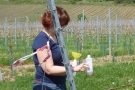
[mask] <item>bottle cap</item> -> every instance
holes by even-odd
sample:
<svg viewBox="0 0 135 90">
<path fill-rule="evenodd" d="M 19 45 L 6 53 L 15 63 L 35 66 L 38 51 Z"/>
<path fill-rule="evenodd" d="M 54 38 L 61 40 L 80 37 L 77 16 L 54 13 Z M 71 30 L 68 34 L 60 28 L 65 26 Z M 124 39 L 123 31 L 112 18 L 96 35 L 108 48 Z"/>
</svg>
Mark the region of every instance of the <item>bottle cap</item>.
<svg viewBox="0 0 135 90">
<path fill-rule="evenodd" d="M 90 58 L 92 56 L 88 55 L 87 54 L 87 58 Z"/>
</svg>

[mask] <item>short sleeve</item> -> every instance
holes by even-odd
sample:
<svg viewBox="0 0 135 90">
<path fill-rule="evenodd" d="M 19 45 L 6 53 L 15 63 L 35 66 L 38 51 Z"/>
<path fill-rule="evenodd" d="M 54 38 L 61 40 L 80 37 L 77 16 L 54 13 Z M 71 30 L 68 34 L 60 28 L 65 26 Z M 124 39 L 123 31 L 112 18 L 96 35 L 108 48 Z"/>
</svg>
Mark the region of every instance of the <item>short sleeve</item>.
<svg viewBox="0 0 135 90">
<path fill-rule="evenodd" d="M 34 40 L 32 48 L 33 48 L 33 51 L 35 51 L 40 48 L 47 44 L 48 39 L 45 37 L 36 37 L 38 38 L 34 38 L 36 39 Z"/>
</svg>

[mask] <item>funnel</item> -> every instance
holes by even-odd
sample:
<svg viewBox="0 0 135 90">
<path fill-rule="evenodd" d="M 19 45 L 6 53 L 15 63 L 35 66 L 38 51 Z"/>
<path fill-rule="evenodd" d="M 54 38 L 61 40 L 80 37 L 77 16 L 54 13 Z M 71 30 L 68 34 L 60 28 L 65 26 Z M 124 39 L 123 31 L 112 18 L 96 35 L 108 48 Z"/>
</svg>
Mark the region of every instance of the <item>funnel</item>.
<svg viewBox="0 0 135 90">
<path fill-rule="evenodd" d="M 76 59 L 80 58 L 82 54 L 81 53 L 73 52 L 72 51 L 72 55 L 74 59 Z"/>
<path fill-rule="evenodd" d="M 73 52 L 72 51 L 72 55 L 74 59 L 72 63 L 72 67 L 76 67 L 77 65 L 77 59 L 81 57 L 82 54 L 81 53 Z M 77 75 L 76 74 L 76 72 L 73 72 L 73 76 Z"/>
</svg>

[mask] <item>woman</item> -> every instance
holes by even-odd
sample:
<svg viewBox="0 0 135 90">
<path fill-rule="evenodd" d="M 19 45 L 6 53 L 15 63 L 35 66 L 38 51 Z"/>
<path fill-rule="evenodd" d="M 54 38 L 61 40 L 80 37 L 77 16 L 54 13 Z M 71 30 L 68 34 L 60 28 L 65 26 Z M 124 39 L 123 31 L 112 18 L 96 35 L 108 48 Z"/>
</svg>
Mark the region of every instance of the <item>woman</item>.
<svg viewBox="0 0 135 90">
<path fill-rule="evenodd" d="M 36 68 L 35 80 L 33 84 L 33 90 L 67 90 L 66 87 L 66 70 L 63 63 L 62 57 L 59 46 L 58 47 L 58 42 L 56 38 L 56 34 L 54 30 L 54 26 L 53 21 L 51 17 L 51 13 L 50 11 L 46 11 L 42 17 L 42 24 L 44 28 L 37 36 L 34 41 L 32 48 L 33 48 L 33 52 L 37 51 L 38 53 L 34 57 L 35 68 Z M 70 20 L 68 13 L 62 8 L 60 7 L 56 7 L 58 14 L 59 19 L 61 27 L 63 27 L 67 25 Z M 88 66 L 86 63 L 83 63 L 73 68 L 72 69 L 73 72 L 85 71 L 84 70 L 89 67 Z M 49 47 L 47 47 L 45 45 L 47 45 L 47 41 L 49 41 Z"/>
</svg>

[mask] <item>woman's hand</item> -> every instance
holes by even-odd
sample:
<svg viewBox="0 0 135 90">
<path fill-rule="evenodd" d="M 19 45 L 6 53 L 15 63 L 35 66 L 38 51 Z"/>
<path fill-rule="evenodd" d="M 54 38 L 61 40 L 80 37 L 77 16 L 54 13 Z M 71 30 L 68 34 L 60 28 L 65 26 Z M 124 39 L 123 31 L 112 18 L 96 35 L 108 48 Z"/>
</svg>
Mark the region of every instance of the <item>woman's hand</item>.
<svg viewBox="0 0 135 90">
<path fill-rule="evenodd" d="M 86 70 L 87 69 L 89 69 L 89 65 L 87 63 L 83 63 L 73 68 L 73 72 L 82 72 Z"/>
</svg>

